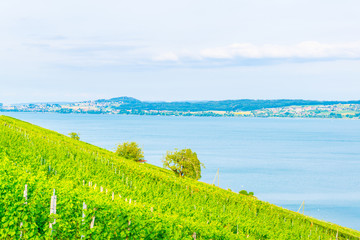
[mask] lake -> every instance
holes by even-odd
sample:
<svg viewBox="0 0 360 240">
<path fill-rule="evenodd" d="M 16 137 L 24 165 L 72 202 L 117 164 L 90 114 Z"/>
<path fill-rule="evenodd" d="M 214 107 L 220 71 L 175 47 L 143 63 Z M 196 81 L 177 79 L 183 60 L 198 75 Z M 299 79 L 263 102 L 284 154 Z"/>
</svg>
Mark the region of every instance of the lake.
<svg viewBox="0 0 360 240">
<path fill-rule="evenodd" d="M 81 140 L 113 151 L 118 144 L 127 141 L 135 141 L 143 148 L 146 160 L 153 165 L 162 166 L 161 160 L 167 150 L 190 148 L 197 153 L 199 158 L 207 167 L 202 172 L 201 181 L 212 183 L 218 168 L 220 173 L 220 187 L 238 192 L 243 189 L 254 192 L 259 199 L 296 211 L 305 200 L 305 214 L 314 217 L 355 229 L 360 230 L 360 120 L 326 119 L 262 118 L 230 118 L 153 116 L 101 115 L 40 113 L 1 113 L 65 134 L 76 132 L 80 134 Z"/>
</svg>

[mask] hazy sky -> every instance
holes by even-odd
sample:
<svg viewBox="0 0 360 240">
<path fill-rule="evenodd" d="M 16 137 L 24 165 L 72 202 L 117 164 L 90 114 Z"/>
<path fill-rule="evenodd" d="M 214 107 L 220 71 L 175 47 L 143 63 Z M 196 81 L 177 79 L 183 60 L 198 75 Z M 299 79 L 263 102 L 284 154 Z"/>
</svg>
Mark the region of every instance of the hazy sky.
<svg viewBox="0 0 360 240">
<path fill-rule="evenodd" d="M 192 100 L 249 98 L 254 99 L 293 98 L 314 99 L 360 99 L 360 0 L 336 0 L 237 0 L 214 1 L 208 0 L 154 1 L 86 0 L 39 1 L 12 0 L 0 2 L 0 102 L 9 103 L 51 101 L 71 101 L 130 96 L 144 100 Z"/>
</svg>

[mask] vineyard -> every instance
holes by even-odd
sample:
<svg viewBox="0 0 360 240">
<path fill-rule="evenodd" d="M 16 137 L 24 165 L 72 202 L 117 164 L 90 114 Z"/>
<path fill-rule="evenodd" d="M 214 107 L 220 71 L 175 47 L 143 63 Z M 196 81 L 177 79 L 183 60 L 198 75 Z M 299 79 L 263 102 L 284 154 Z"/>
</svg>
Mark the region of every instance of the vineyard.
<svg viewBox="0 0 360 240">
<path fill-rule="evenodd" d="M 9 117 L 0 116 L 0 239 L 214 239 L 335 239 L 360 239 L 360 232 L 299 214 L 259 200 L 254 197 L 236 193 L 201 182 L 175 176 L 172 172 L 149 164 L 141 164 L 121 158 L 109 151 Z"/>
</svg>

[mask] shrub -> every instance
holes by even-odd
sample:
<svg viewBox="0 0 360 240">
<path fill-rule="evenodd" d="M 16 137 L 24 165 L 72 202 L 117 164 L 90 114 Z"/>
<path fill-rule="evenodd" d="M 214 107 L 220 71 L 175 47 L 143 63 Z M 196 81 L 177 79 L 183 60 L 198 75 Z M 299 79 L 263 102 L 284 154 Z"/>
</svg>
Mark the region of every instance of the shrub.
<svg viewBox="0 0 360 240">
<path fill-rule="evenodd" d="M 182 177 L 186 176 L 197 180 L 201 178 L 201 167 L 204 167 L 204 164 L 201 163 L 198 158 L 196 153 L 194 151 L 193 153 L 191 149 L 183 149 L 178 151 L 176 150 L 172 152 L 170 151 L 169 150 L 163 160 L 163 166 L 170 169 L 177 175 Z"/>
<path fill-rule="evenodd" d="M 138 145 L 136 142 L 126 142 L 117 146 L 116 154 L 127 159 L 133 160 L 135 161 L 139 161 L 144 159 L 144 155 L 142 150 Z"/>
<path fill-rule="evenodd" d="M 79 134 L 80 136 L 80 134 L 73 132 L 72 132 L 68 134 L 71 138 L 76 140 L 80 140 Z"/>
<path fill-rule="evenodd" d="M 238 193 L 245 195 L 249 195 L 248 194 L 246 190 L 242 190 Z"/>
</svg>

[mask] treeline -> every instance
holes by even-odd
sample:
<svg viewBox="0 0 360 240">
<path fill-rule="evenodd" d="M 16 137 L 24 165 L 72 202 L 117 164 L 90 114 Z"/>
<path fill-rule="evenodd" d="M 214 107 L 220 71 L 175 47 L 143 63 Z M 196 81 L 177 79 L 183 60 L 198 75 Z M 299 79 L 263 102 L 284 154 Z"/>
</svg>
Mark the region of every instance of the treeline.
<svg viewBox="0 0 360 240">
<path fill-rule="evenodd" d="M 233 100 L 211 101 L 196 101 L 192 102 L 188 101 L 180 102 L 152 102 L 140 101 L 133 98 L 122 97 L 106 100 L 99 100 L 102 102 L 123 102 L 118 106 L 112 108 L 122 110 L 142 110 L 173 111 L 192 111 L 196 112 L 201 111 L 235 111 L 239 110 L 244 111 L 248 111 L 269 108 L 285 107 L 290 106 L 319 105 L 349 104 L 360 104 L 360 100 L 354 101 L 328 101 L 300 100 L 283 99 L 275 100 L 257 100 L 247 99 Z"/>
<path fill-rule="evenodd" d="M 191 116 L 195 112 L 199 113 L 203 116 L 216 116 L 219 114 L 223 116 L 224 113 L 208 113 L 210 111 L 217 111 L 228 112 L 226 114 L 236 111 L 250 111 L 264 109 L 284 107 L 295 106 L 332 105 L 341 104 L 360 104 L 360 100 L 348 101 L 322 101 L 295 99 L 260 100 L 246 99 L 214 101 L 196 101 L 160 102 L 141 101 L 137 99 L 129 97 L 117 97 L 119 98 L 105 99 L 100 99 L 93 102 L 91 101 L 78 102 L 63 104 L 50 104 L 46 103 L 38 104 L 27 104 L 19 106 L 16 106 L 12 109 L 2 109 L 0 104 L 1 111 L 23 111 L 44 112 L 53 111 L 63 113 L 78 113 L 99 114 L 113 112 L 124 114 L 132 114 L 147 115 L 151 114 L 160 115 L 184 115 L 192 111 Z M 98 109 L 74 109 L 68 107 L 70 106 L 79 106 L 77 105 L 88 106 L 94 106 Z"/>
</svg>

